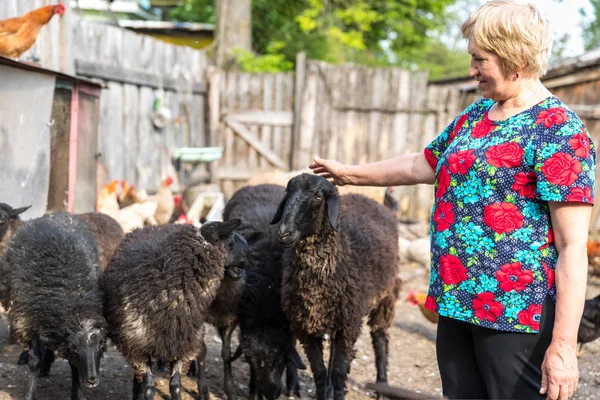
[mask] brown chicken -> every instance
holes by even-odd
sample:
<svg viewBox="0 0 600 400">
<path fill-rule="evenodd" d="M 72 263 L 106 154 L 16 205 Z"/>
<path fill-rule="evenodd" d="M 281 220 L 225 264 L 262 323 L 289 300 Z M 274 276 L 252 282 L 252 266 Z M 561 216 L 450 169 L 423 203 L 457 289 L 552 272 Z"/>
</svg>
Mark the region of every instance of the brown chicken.
<svg viewBox="0 0 600 400">
<path fill-rule="evenodd" d="M 600 241 L 595 238 L 589 238 L 587 245 L 587 249 L 588 261 L 590 268 L 589 272 L 593 275 L 600 276 Z"/>
<path fill-rule="evenodd" d="M 42 27 L 48 23 L 54 15 L 62 15 L 65 11 L 65 6 L 61 4 L 40 7 L 21 16 L 0 21 L 0 55 L 6 57 L 17 58 L 32 47 L 36 40 Z"/>
<path fill-rule="evenodd" d="M 406 301 L 413 305 L 419 306 L 420 311 L 424 315 L 426 319 L 433 323 L 438 323 L 439 315 L 436 313 L 424 307 L 427 301 L 427 293 L 420 293 L 415 290 L 411 290 L 407 295 L 405 301 Z"/>
<path fill-rule="evenodd" d="M 175 202 L 173 193 L 171 187 L 173 180 L 170 176 L 163 180 L 156 194 L 152 200 L 156 202 L 157 206 L 155 216 L 156 221 L 160 224 L 169 224 L 175 209 Z"/>
</svg>

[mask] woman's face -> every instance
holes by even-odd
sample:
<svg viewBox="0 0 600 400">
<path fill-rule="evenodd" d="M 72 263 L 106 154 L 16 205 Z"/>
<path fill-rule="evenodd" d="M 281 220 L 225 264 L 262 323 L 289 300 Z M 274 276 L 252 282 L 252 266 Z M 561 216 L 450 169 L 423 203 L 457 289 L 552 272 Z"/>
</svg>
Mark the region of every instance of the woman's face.
<svg viewBox="0 0 600 400">
<path fill-rule="evenodd" d="M 471 62 L 469 70 L 469 76 L 475 78 L 478 82 L 478 87 L 482 92 L 483 97 L 499 101 L 505 100 L 513 90 L 514 82 L 511 78 L 506 78 L 503 73 L 498 56 L 494 53 L 488 52 L 483 50 L 470 40 L 468 47 L 469 54 L 471 54 Z"/>
</svg>

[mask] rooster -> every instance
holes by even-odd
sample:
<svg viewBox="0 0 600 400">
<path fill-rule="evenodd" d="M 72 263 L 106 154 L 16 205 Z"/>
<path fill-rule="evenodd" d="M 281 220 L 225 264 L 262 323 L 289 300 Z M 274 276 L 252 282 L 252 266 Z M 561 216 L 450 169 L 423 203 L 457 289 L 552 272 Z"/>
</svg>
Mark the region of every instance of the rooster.
<svg viewBox="0 0 600 400">
<path fill-rule="evenodd" d="M 171 186 L 173 182 L 173 178 L 169 176 L 163 180 L 157 192 L 153 198 L 157 205 L 155 216 L 156 221 L 160 224 L 168 224 L 171 222 L 171 218 L 175 210 L 175 203 L 174 196 L 172 191 Z"/>
<path fill-rule="evenodd" d="M 61 4 L 45 6 L 31 11 L 21 16 L 16 17 L 0 21 L 0 56 L 12 58 L 19 58 L 21 55 L 32 47 L 36 40 L 42 27 L 48 23 L 54 15 L 62 15 L 66 10 L 64 4 Z"/>
<path fill-rule="evenodd" d="M 439 315 L 436 313 L 424 307 L 427 300 L 427 294 L 423 293 L 420 293 L 415 290 L 411 290 L 407 295 L 405 301 L 409 302 L 410 304 L 419 306 L 420 311 L 424 315 L 426 319 L 435 324 L 438 324 Z"/>
</svg>

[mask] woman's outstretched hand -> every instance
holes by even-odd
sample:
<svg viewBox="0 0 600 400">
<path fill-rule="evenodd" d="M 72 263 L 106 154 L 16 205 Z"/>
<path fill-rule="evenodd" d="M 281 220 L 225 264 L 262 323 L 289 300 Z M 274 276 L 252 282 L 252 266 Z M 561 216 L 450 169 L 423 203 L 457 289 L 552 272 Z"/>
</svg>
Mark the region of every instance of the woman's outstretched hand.
<svg viewBox="0 0 600 400">
<path fill-rule="evenodd" d="M 334 160 L 321 159 L 320 157 L 316 156 L 313 161 L 309 166 L 313 171 L 316 174 L 332 181 L 336 185 L 340 186 L 347 185 L 354 185 L 356 184 L 349 175 L 349 167 Z"/>
</svg>

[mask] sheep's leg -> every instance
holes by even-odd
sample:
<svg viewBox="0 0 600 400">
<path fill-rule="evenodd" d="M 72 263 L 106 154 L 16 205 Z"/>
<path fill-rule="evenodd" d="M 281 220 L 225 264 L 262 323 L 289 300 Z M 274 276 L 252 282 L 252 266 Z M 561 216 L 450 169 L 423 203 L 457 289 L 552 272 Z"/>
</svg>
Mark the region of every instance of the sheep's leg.
<svg viewBox="0 0 600 400">
<path fill-rule="evenodd" d="M 133 389 L 133 400 L 153 400 L 156 388 L 153 376 L 151 370 L 151 361 L 149 358 L 147 363 L 139 364 L 134 366 Z"/>
<path fill-rule="evenodd" d="M 181 389 L 181 375 L 183 364 L 182 360 L 178 360 L 171 363 L 171 375 L 169 387 L 171 398 L 171 400 L 182 400 Z"/>
<path fill-rule="evenodd" d="M 377 382 L 387 383 L 388 350 L 388 338 L 386 330 L 382 329 L 379 329 L 371 333 L 373 348 L 374 348 L 377 373 Z"/>
<path fill-rule="evenodd" d="M 49 349 L 44 348 L 41 352 L 42 355 L 42 359 L 40 369 L 38 375 L 39 377 L 43 377 L 48 376 L 50 372 L 51 366 L 55 358 L 54 351 Z"/>
<path fill-rule="evenodd" d="M 84 397 L 81 388 L 80 381 L 79 372 L 75 366 L 73 364 L 69 363 L 71 371 L 72 379 L 71 396 L 71 400 L 84 400 Z"/>
<path fill-rule="evenodd" d="M 19 359 L 17 363 L 19 365 L 25 365 L 29 363 L 29 351 L 26 349 L 24 349 L 21 353 L 19 357 Z"/>
<path fill-rule="evenodd" d="M 305 352 L 310 364 L 316 388 L 316 400 L 326 400 L 327 396 L 328 381 L 327 376 L 328 376 L 326 368 L 323 361 L 323 345 L 322 338 L 313 336 L 309 336 L 304 344 Z"/>
<path fill-rule="evenodd" d="M 209 394 L 205 371 L 205 367 L 206 353 L 207 352 L 206 345 L 203 338 L 201 344 L 200 350 L 197 361 L 198 361 L 198 379 L 197 381 L 199 397 L 200 400 L 209 400 Z"/>
<path fill-rule="evenodd" d="M 234 325 L 223 328 L 219 328 L 219 333 L 223 342 L 222 345 L 222 357 L 224 365 L 224 389 L 227 396 L 228 400 L 237 400 L 237 395 L 231 367 L 232 362 L 231 351 L 231 337 L 233 332 L 236 326 Z"/>
<path fill-rule="evenodd" d="M 344 336 L 342 334 L 338 334 L 335 338 L 332 339 L 331 351 L 334 356 L 331 376 L 334 393 L 334 400 L 343 400 L 345 397 L 345 386 L 350 363 L 349 360 L 350 352 L 346 345 Z"/>
<path fill-rule="evenodd" d="M 249 400 L 256 400 L 256 399 L 258 392 L 258 386 L 256 372 L 253 366 L 251 364 L 250 367 L 250 371 L 249 392 Z"/>
<path fill-rule="evenodd" d="M 301 390 L 300 382 L 298 378 L 298 371 L 296 367 L 292 363 L 288 363 L 286 371 L 286 386 L 287 390 L 286 395 L 288 398 L 293 396 L 299 398 L 301 397 L 300 388 Z"/>
<path fill-rule="evenodd" d="M 187 372 L 187 376 L 190 377 L 197 377 L 198 375 L 199 367 L 199 363 L 198 359 L 195 359 L 190 361 L 190 364 Z"/>
<path fill-rule="evenodd" d="M 30 373 L 28 385 L 28 388 L 25 399 L 28 400 L 36 400 L 35 391 L 37 384 L 38 375 L 41 362 L 41 358 L 39 346 L 37 343 L 32 343 L 29 350 L 29 367 Z"/>
</svg>

